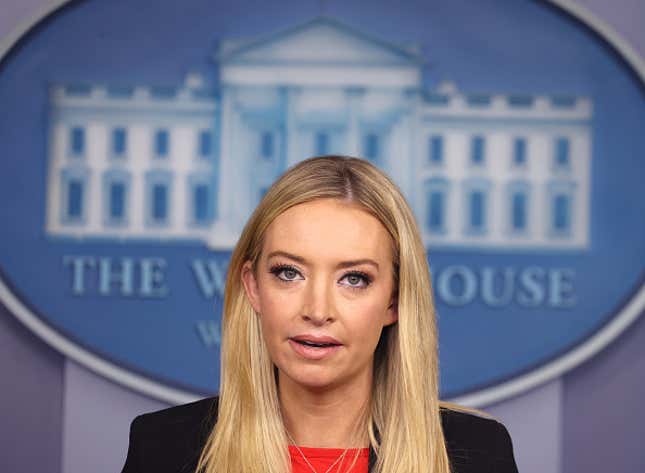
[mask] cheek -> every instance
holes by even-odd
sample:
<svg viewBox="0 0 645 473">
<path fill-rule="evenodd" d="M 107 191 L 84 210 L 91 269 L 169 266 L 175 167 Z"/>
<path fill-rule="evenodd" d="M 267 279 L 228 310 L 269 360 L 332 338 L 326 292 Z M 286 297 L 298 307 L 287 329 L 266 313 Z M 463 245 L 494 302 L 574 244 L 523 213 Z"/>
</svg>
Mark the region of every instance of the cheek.
<svg viewBox="0 0 645 473">
<path fill-rule="evenodd" d="M 370 300 L 354 301 L 346 306 L 345 315 L 345 319 L 354 336 L 358 339 L 364 338 L 365 342 L 369 341 L 373 345 L 377 343 L 385 321 L 387 312 L 388 301 L 380 298 L 376 298 Z"/>
<path fill-rule="evenodd" d="M 284 322 L 292 318 L 297 315 L 298 301 L 297 295 L 293 294 L 289 294 L 266 285 L 259 289 L 260 319 L 265 338 L 271 338 L 275 336 L 284 336 L 283 332 L 285 328 Z"/>
</svg>

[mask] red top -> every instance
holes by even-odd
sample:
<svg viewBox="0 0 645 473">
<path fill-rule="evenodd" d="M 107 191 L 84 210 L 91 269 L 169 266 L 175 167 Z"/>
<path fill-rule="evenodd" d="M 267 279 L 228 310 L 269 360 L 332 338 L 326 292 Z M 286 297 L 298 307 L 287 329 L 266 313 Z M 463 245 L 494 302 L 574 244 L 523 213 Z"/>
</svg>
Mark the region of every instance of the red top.
<svg viewBox="0 0 645 473">
<path fill-rule="evenodd" d="M 335 463 L 343 453 L 345 449 L 326 448 L 299 447 L 302 452 L 301 454 L 295 446 L 289 445 L 289 450 L 292 466 L 292 473 L 314 473 L 311 468 L 303 458 L 303 454 L 316 471 L 318 473 L 325 473 L 330 466 Z M 328 473 L 367 473 L 368 469 L 369 448 L 363 448 L 361 449 L 349 449 L 342 459 L 337 462 Z M 358 451 L 358 456 L 353 466 L 354 458 Z"/>
</svg>

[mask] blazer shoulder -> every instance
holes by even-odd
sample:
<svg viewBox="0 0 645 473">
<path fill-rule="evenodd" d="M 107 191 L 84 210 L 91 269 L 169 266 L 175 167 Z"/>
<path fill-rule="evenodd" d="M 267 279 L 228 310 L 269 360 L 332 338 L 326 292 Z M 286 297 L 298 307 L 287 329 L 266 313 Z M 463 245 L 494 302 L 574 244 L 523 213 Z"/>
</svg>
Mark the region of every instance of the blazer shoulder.
<svg viewBox="0 0 645 473">
<path fill-rule="evenodd" d="M 181 424 L 191 424 L 197 426 L 203 423 L 214 425 L 217 417 L 219 397 L 211 397 L 189 403 L 171 407 L 157 411 L 144 414 L 137 416 L 133 422 L 133 426 L 142 429 L 156 429 L 160 427 Z"/>
<path fill-rule="evenodd" d="M 442 408 L 440 412 L 443 430 L 449 457 L 457 472 L 481 471 L 469 468 L 470 465 L 478 465 L 487 464 L 492 465 L 492 471 L 503 473 L 517 473 L 517 468 L 514 458 L 512 440 L 506 427 L 494 418 L 456 409 Z"/>
<path fill-rule="evenodd" d="M 131 423 L 129 445 L 125 463 L 122 473 L 145 473 L 149 472 L 162 473 L 185 473 L 194 472 L 199 455 L 217 419 L 218 398 L 208 398 L 202 400 L 137 416 Z"/>
</svg>

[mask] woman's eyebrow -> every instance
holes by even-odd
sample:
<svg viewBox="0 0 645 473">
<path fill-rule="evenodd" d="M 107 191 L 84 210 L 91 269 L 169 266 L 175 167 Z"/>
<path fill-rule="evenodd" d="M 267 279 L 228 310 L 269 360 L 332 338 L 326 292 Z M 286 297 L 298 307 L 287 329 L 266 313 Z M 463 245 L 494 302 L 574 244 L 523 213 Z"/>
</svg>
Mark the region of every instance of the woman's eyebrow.
<svg viewBox="0 0 645 473">
<path fill-rule="evenodd" d="M 283 251 L 278 250 L 272 252 L 267 255 L 267 259 L 278 256 L 288 258 L 298 262 L 302 264 L 307 264 L 307 262 L 305 258 L 296 255 Z"/>
<path fill-rule="evenodd" d="M 378 270 L 380 265 L 375 261 L 371 259 L 367 258 L 362 258 L 360 259 L 344 261 L 337 264 L 337 268 L 343 268 L 360 265 L 361 264 L 368 264 L 374 266 Z M 308 265 L 308 261 L 303 257 L 284 251 L 277 250 L 268 254 L 267 259 L 278 256 L 288 258 L 292 260 L 296 261 L 304 265 Z"/>
<path fill-rule="evenodd" d="M 352 260 L 341 262 L 336 266 L 339 268 L 343 268 L 360 265 L 363 264 L 368 264 L 374 266 L 378 271 L 379 267 L 379 266 L 377 262 L 371 259 L 367 258 L 363 258 L 363 259 Z"/>
</svg>

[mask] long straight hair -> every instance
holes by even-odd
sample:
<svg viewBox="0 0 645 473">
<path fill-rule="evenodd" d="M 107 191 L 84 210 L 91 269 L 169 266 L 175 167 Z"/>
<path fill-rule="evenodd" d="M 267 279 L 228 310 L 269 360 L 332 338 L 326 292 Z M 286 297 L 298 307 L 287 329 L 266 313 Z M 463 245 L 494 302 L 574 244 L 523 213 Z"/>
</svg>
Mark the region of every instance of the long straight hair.
<svg viewBox="0 0 645 473">
<path fill-rule="evenodd" d="M 242 283 L 242 266 L 249 260 L 255 267 L 261 251 L 265 232 L 275 218 L 290 207 L 322 198 L 333 198 L 360 206 L 379 220 L 388 232 L 393 242 L 393 275 L 397 291 L 398 321 L 384 329 L 375 353 L 372 396 L 364 425 L 377 458 L 374 473 L 450 473 L 450 468 L 441 424 L 438 382 L 438 344 L 430 277 L 424 247 L 413 214 L 397 186 L 382 172 L 365 160 L 338 156 L 325 156 L 305 160 L 292 167 L 273 184 L 249 219 L 232 254 L 227 277 L 222 318 L 221 381 L 218 419 L 202 450 L 196 471 L 202 473 L 287 473 L 291 471 L 285 430 L 281 414 L 274 368 L 264 341 L 259 320 L 245 294 Z"/>
</svg>

